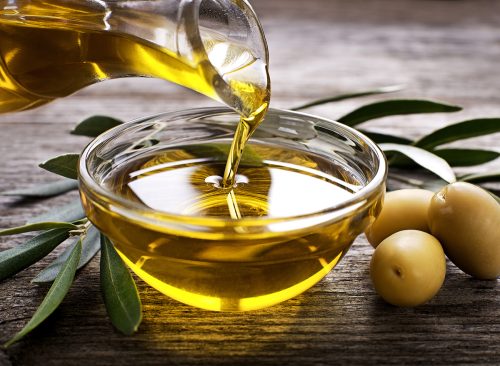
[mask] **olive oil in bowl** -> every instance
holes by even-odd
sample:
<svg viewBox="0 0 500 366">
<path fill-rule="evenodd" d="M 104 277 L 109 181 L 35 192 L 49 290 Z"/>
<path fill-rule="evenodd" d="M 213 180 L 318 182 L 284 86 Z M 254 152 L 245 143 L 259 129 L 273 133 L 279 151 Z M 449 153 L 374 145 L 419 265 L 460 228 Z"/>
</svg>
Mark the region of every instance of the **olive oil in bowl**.
<svg viewBox="0 0 500 366">
<path fill-rule="evenodd" d="M 224 185 L 225 165 L 238 115 L 223 109 L 204 109 L 162 115 L 113 130 L 93 142 L 84 152 L 80 165 L 82 199 L 89 219 L 111 238 L 120 254 L 135 273 L 152 286 L 171 297 L 185 303 L 210 310 L 235 311 L 253 310 L 272 305 L 302 293 L 326 275 L 344 255 L 357 235 L 362 232 L 378 211 L 385 177 L 385 163 L 379 150 L 350 129 L 297 113 L 274 111 L 246 148 L 233 183 Z"/>
</svg>

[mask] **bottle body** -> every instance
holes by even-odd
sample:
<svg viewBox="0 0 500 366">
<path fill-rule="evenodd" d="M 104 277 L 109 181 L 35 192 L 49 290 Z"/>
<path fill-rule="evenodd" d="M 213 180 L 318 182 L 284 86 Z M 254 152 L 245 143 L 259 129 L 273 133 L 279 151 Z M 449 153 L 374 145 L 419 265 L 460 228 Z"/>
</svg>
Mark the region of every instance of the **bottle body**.
<svg viewBox="0 0 500 366">
<path fill-rule="evenodd" d="M 256 18 L 252 18 L 251 8 L 241 8 L 231 1 L 171 0 L 149 1 L 85 1 L 59 0 L 49 2 L 37 0 L 33 1 L 16 1 L 0 10 L 0 113 L 28 109 L 71 94 L 88 85 L 108 79 L 132 76 L 154 77 L 177 83 L 220 101 L 247 116 L 268 97 L 267 52 L 265 41 L 252 22 L 258 25 Z M 234 18 L 221 10 L 220 6 L 232 8 Z M 238 18 L 237 12 L 244 15 Z"/>
</svg>

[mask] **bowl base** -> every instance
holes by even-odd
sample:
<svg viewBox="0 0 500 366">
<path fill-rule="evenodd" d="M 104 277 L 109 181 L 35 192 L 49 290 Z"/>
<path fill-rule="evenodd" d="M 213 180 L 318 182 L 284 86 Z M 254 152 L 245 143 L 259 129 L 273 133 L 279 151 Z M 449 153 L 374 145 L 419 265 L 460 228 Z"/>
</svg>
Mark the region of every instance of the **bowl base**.
<svg viewBox="0 0 500 366">
<path fill-rule="evenodd" d="M 318 259 L 318 263 L 322 266 L 320 270 L 304 280 L 287 288 L 275 292 L 249 297 L 240 298 L 238 297 L 223 297 L 211 296 L 189 291 L 169 284 L 158 279 L 142 269 L 138 265 L 133 263 L 122 253 L 118 249 L 118 252 L 124 261 L 132 270 L 135 274 L 152 287 L 164 294 L 182 303 L 204 309 L 214 311 L 233 312 L 250 311 L 265 308 L 279 303 L 301 294 L 321 280 L 327 274 L 332 270 L 342 257 L 343 253 L 339 253 L 334 259 L 328 262 L 322 258 Z"/>
</svg>

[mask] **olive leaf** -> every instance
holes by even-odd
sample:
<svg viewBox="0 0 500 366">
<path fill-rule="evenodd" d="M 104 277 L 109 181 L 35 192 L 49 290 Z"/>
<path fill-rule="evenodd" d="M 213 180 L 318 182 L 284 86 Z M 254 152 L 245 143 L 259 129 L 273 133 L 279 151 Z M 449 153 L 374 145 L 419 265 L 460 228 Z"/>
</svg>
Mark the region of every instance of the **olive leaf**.
<svg viewBox="0 0 500 366">
<path fill-rule="evenodd" d="M 34 283 L 44 283 L 51 282 L 54 280 L 64 264 L 69 257 L 74 247 L 78 244 L 78 240 L 76 240 L 66 248 L 62 254 L 58 256 L 55 260 L 38 274 L 31 282 Z M 82 253 L 77 268 L 77 270 L 82 268 L 84 266 L 96 255 L 100 248 L 99 241 L 99 231 L 94 226 L 90 226 L 84 238 L 80 239 L 82 243 Z"/>
<path fill-rule="evenodd" d="M 428 100 L 392 100 L 377 102 L 363 106 L 336 120 L 350 126 L 354 126 L 366 121 L 389 116 L 428 113 L 441 113 L 456 112 L 461 110 L 461 107 Z"/>
<path fill-rule="evenodd" d="M 78 177 L 77 169 L 79 154 L 64 154 L 48 160 L 38 165 L 42 168 L 50 172 L 72 179 L 77 179 Z"/>
<path fill-rule="evenodd" d="M 381 149 L 385 152 L 389 151 L 402 153 L 403 154 L 414 161 L 421 166 L 437 175 L 448 182 L 453 182 L 457 180 L 452 169 L 447 162 L 443 159 L 430 152 L 414 146 L 386 143 L 384 143 L 379 145 Z"/>
<path fill-rule="evenodd" d="M 42 233 L 29 240 L 28 241 L 13 248 L 0 252 L 0 281 L 15 274 L 31 265 L 47 255 L 55 248 L 69 237 L 69 229 L 54 229 Z"/>
<path fill-rule="evenodd" d="M 358 131 L 362 133 L 377 143 L 395 143 L 399 144 L 408 145 L 412 143 L 412 140 L 405 138 L 397 136 L 392 135 L 373 132 L 360 129 Z"/>
<path fill-rule="evenodd" d="M 500 132 L 500 118 L 484 118 L 482 119 L 477 119 L 469 120 L 449 125 L 443 128 L 437 130 L 423 137 L 414 143 L 415 146 L 427 149 L 431 149 L 437 146 L 463 139 L 475 137 L 493 133 Z"/>
<path fill-rule="evenodd" d="M 73 222 L 81 219 L 85 217 L 85 213 L 82 207 L 80 199 L 78 199 L 68 204 L 54 208 L 47 212 L 32 218 L 28 221 L 28 224 L 40 222 L 54 221 L 59 222 Z"/>
<path fill-rule="evenodd" d="M 54 282 L 40 305 L 37 309 L 32 317 L 26 326 L 4 345 L 4 347 L 8 347 L 21 339 L 39 325 L 53 313 L 62 302 L 73 282 L 80 257 L 82 248 L 80 240 L 73 249 L 69 257 L 62 267 Z"/>
<path fill-rule="evenodd" d="M 101 289 L 108 314 L 113 324 L 118 330 L 127 335 L 134 333 L 137 329 L 142 319 L 142 307 L 135 283 L 127 268 L 115 250 L 112 243 L 103 235 L 101 235 L 101 256 L 100 269 Z"/>
<path fill-rule="evenodd" d="M 78 188 L 78 182 L 74 180 L 70 179 L 66 179 L 37 185 L 31 187 L 12 190 L 2 192 L 1 195 L 8 196 L 18 196 L 30 198 L 45 198 L 55 196 L 69 191 Z"/>
<path fill-rule="evenodd" d="M 453 167 L 458 166 L 473 166 L 483 164 L 496 159 L 500 154 L 494 151 L 474 149 L 438 149 L 429 151 L 447 161 L 448 164 Z M 390 161 L 392 167 L 398 167 L 407 169 L 415 166 L 415 162 L 410 159 L 403 156 L 399 156 Z"/>
<path fill-rule="evenodd" d="M 498 152 L 489 150 L 471 149 L 459 149 L 452 148 L 448 149 L 438 149 L 432 150 L 433 153 L 447 161 L 450 166 L 473 166 L 483 164 L 497 159 L 500 155 Z"/>
<path fill-rule="evenodd" d="M 17 234 L 36 231 L 60 228 L 66 228 L 72 230 L 78 229 L 77 225 L 67 222 L 38 222 L 40 223 L 35 223 L 2 230 L 0 230 L 0 236 L 4 236 Z"/>
<path fill-rule="evenodd" d="M 470 174 L 469 174 L 459 177 L 460 182 L 461 181 L 479 183 L 481 183 L 500 182 L 500 172 L 492 172 L 488 173 Z"/>
<path fill-rule="evenodd" d="M 403 89 L 403 85 L 394 85 L 390 86 L 381 87 L 376 89 L 365 91 L 352 93 L 342 94 L 330 97 L 320 99 L 297 106 L 289 109 L 296 111 L 306 109 L 311 107 L 329 103 L 334 102 L 350 99 L 380 94 L 390 93 L 399 91 Z"/>
<path fill-rule="evenodd" d="M 97 115 L 88 118 L 79 123 L 70 133 L 75 135 L 79 135 L 91 137 L 96 137 L 108 130 L 123 123 L 123 121 L 107 116 Z"/>
</svg>

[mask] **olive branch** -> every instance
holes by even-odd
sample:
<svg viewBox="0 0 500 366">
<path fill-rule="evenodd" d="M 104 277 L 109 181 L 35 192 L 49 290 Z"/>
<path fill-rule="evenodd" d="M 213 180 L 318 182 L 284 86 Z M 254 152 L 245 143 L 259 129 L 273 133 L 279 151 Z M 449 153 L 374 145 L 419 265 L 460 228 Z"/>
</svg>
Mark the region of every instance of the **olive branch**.
<svg viewBox="0 0 500 366">
<path fill-rule="evenodd" d="M 141 301 L 133 278 L 110 241 L 96 229 L 85 216 L 80 201 L 77 200 L 32 218 L 24 226 L 0 230 L 0 236 L 37 232 L 36 236 L 12 248 L 0 252 L 0 281 L 12 276 L 42 259 L 60 245 L 66 245 L 64 251 L 33 278 L 32 284 L 53 283 L 40 305 L 26 325 L 3 346 L 8 346 L 18 341 L 34 329 L 56 310 L 68 292 L 79 269 L 85 266 L 100 250 L 100 284 L 104 302 L 112 324 L 124 334 L 132 334 L 137 330 L 142 319 Z M 436 190 L 450 182 L 463 181 L 479 184 L 500 183 L 500 171 L 484 173 L 456 175 L 454 167 L 476 166 L 498 159 L 499 151 L 479 149 L 447 148 L 447 144 L 466 139 L 500 132 L 500 118 L 481 118 L 454 123 L 414 140 L 401 136 L 378 133 L 366 128 L 359 128 L 359 125 L 378 118 L 413 114 L 448 113 L 460 111 L 461 107 L 429 100 L 409 99 L 392 99 L 364 105 L 336 119 L 346 125 L 357 128 L 378 144 L 387 156 L 389 163 L 388 189 L 395 189 L 399 184 Z M 39 185 L 0 193 L 1 195 L 35 199 L 54 197 L 78 188 L 77 173 L 78 152 L 55 157 L 40 164 L 41 168 L 65 178 Z M 92 116 L 78 124 L 70 133 L 94 138 L 113 127 L 121 125 L 123 121 L 107 116 Z M 367 91 L 340 95 L 311 102 L 291 109 L 300 110 L 327 103 L 398 91 L 401 87 L 392 86 Z M 412 178 L 410 173 L 419 167 L 434 174 L 425 180 Z M 490 189 L 490 193 L 499 203 L 498 190 Z"/>
</svg>

